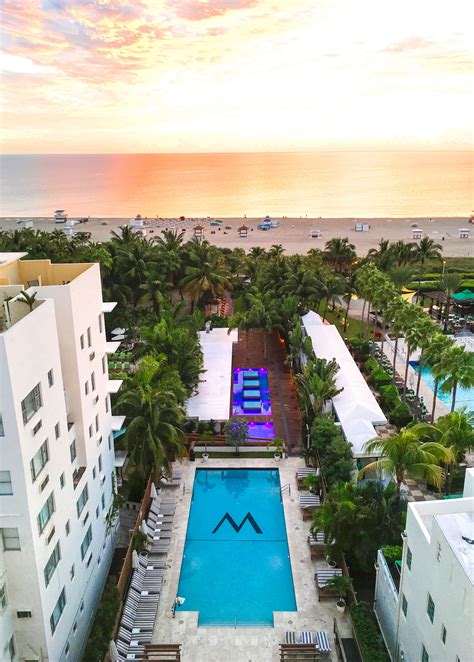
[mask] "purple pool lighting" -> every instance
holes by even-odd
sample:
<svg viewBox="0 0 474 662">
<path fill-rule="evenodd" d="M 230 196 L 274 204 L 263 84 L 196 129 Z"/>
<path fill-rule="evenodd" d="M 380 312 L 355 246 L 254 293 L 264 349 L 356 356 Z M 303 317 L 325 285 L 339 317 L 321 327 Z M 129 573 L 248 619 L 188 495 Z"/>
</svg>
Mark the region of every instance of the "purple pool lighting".
<svg viewBox="0 0 474 662">
<path fill-rule="evenodd" d="M 233 372 L 233 390 L 232 415 L 272 416 L 271 401 L 268 380 L 268 371 L 264 368 L 236 368 Z M 252 384 L 252 388 L 250 392 L 248 386 L 245 389 L 249 395 L 252 393 L 252 397 L 244 397 L 244 385 L 245 379 L 256 382 L 258 378 L 258 386 Z M 255 373 L 251 377 L 248 373 Z M 260 391 L 260 397 L 257 396 Z M 246 372 L 247 376 L 244 379 Z"/>
<path fill-rule="evenodd" d="M 248 430 L 248 441 L 260 441 L 264 444 L 274 439 L 275 437 L 274 431 L 274 427 L 273 423 L 269 422 L 250 422 Z"/>
</svg>

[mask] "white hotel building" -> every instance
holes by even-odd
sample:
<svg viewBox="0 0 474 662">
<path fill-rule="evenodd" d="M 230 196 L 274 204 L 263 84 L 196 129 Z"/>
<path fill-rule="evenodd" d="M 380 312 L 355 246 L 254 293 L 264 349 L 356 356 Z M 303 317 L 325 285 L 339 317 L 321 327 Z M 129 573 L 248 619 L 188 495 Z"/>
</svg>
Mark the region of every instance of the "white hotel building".
<svg viewBox="0 0 474 662">
<path fill-rule="evenodd" d="M 107 353 L 115 351 L 118 343 L 106 343 L 104 316 L 115 304 L 102 302 L 99 264 L 53 264 L 48 260 L 21 261 L 23 253 L 0 253 L 0 660 L 61 662 L 79 660 L 109 568 L 115 544 L 115 528 L 106 526 L 106 517 L 113 501 L 114 485 L 114 463 L 113 430 L 121 428 L 123 417 L 112 417 L 109 393 L 117 392 L 121 382 L 108 379 Z M 21 291 L 37 294 L 32 308 L 21 300 Z"/>
<path fill-rule="evenodd" d="M 393 577 L 381 550 L 378 555 L 375 603 L 375 611 L 392 660 L 399 662 L 473 662 L 474 653 L 474 469 L 469 469 L 466 474 L 463 498 L 458 499 L 409 503 L 406 528 L 403 538 L 403 551 L 400 577 Z"/>
</svg>

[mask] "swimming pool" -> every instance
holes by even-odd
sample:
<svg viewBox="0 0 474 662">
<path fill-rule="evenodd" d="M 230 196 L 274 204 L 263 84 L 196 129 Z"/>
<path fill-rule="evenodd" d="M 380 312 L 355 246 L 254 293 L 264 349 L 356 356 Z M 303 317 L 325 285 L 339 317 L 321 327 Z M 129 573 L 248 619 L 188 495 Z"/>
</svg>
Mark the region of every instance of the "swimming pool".
<svg viewBox="0 0 474 662">
<path fill-rule="evenodd" d="M 178 590 L 178 595 L 186 600 L 176 611 L 199 611 L 198 626 L 273 626 L 273 611 L 296 611 L 296 605 L 284 515 L 280 492 L 279 470 L 241 469 L 197 469 L 196 474 Z"/>
<path fill-rule="evenodd" d="M 248 431 L 247 437 L 249 441 L 257 441 L 263 444 L 272 440 L 275 438 L 274 429 L 274 424 L 271 422 L 253 422 L 249 422 Z"/>
<path fill-rule="evenodd" d="M 465 406 L 469 411 L 474 411 L 474 388 L 466 388 L 458 387 L 456 393 L 455 409 L 458 410 Z M 421 374 L 422 379 L 433 392 L 434 390 L 435 380 L 428 366 L 423 367 Z M 452 399 L 452 392 L 443 393 L 438 386 L 437 396 L 450 410 Z M 419 372 L 419 361 L 410 361 L 410 364 L 418 374 Z M 432 403 L 425 403 L 430 405 Z"/>
<path fill-rule="evenodd" d="M 255 369 L 251 368 L 236 368 L 233 374 L 233 400 L 232 405 L 233 415 L 266 415 L 270 416 L 272 413 L 268 377 L 268 371 L 264 368 Z"/>
</svg>

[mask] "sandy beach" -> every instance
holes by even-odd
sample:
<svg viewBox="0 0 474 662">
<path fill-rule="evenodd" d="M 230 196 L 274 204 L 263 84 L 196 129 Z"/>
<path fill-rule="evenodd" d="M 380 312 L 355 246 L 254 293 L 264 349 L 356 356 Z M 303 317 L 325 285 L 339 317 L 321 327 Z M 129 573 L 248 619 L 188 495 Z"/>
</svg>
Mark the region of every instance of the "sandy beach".
<svg viewBox="0 0 474 662">
<path fill-rule="evenodd" d="M 275 244 L 282 244 L 287 254 L 305 253 L 312 248 L 324 248 L 325 242 L 334 237 L 347 237 L 355 246 L 358 255 L 365 256 L 370 248 L 376 247 L 381 239 L 412 241 L 413 224 L 423 231 L 423 235 L 428 237 L 441 244 L 445 257 L 474 257 L 474 225 L 470 225 L 466 218 L 431 218 L 392 219 L 316 218 L 273 218 L 280 225 L 267 231 L 258 230 L 257 225 L 262 222 L 263 218 L 228 218 L 220 217 L 222 224 L 219 228 L 210 226 L 211 218 L 192 218 L 181 221 L 177 219 L 146 219 L 147 237 L 152 238 L 159 235 L 163 229 L 185 230 L 185 240 L 191 239 L 194 234 L 194 227 L 201 224 L 204 228 L 204 238 L 217 246 L 231 248 L 240 247 L 247 250 L 254 246 L 268 248 Z M 110 239 L 111 232 L 128 223 L 130 218 L 92 218 L 85 224 L 75 225 L 75 232 L 84 231 L 90 232 L 94 241 L 105 241 Z M 33 229 L 51 231 L 61 229 L 62 224 L 57 223 L 50 217 L 29 218 L 33 221 Z M 0 221 L 0 230 L 13 230 L 19 228 L 18 217 L 3 218 Z M 471 228 L 471 235 L 470 239 L 459 239 L 459 228 Z M 370 229 L 365 232 L 355 231 L 356 222 L 367 223 Z M 238 228 L 243 225 L 248 226 L 248 237 L 239 237 Z M 311 232 L 315 227 L 322 233 L 319 238 L 311 238 Z"/>
</svg>

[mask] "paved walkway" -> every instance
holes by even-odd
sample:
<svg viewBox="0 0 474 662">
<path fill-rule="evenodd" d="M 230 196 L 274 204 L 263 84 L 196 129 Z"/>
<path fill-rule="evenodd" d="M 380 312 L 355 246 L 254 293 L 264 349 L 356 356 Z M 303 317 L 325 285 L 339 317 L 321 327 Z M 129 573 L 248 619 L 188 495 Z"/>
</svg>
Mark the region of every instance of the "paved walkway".
<svg viewBox="0 0 474 662">
<path fill-rule="evenodd" d="M 279 643 L 283 643 L 285 630 L 327 630 L 333 650 L 331 660 L 338 660 L 334 651 L 333 620 L 336 616 L 342 636 L 350 636 L 350 616 L 337 614 L 334 600 L 319 602 L 313 577 L 317 565 L 311 561 L 309 546 L 307 540 L 310 522 L 303 522 L 299 506 L 296 478 L 296 468 L 301 465 L 301 460 L 294 458 L 279 461 L 262 459 L 231 458 L 192 462 L 183 461 L 183 483 L 186 488 L 168 488 L 166 492 L 177 491 L 178 502 L 170 551 L 167 560 L 169 570 L 165 576 L 152 643 L 182 643 L 183 661 L 190 662 L 277 662 L 279 658 Z M 203 466 L 211 468 L 279 468 L 281 484 L 291 484 L 291 495 L 285 492 L 283 500 L 293 578 L 298 612 L 275 612 L 274 627 L 256 628 L 239 628 L 197 627 L 198 612 L 179 612 L 172 618 L 172 608 L 177 592 L 186 534 L 195 470 Z"/>
</svg>

